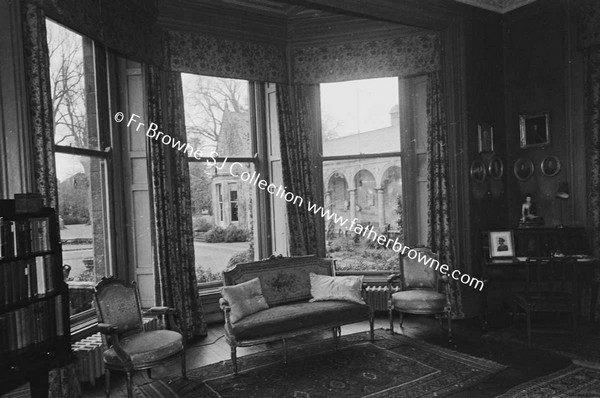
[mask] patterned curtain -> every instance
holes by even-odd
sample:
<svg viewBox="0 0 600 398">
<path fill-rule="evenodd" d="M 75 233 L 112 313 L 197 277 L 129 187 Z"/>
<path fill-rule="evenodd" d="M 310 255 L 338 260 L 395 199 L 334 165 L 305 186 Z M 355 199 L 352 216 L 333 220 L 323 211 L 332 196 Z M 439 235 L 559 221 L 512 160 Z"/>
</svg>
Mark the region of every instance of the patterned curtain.
<svg viewBox="0 0 600 398">
<path fill-rule="evenodd" d="M 322 205 L 323 199 L 317 190 L 318 182 L 322 175 L 320 163 L 317 159 L 314 146 L 315 130 L 315 123 L 317 116 L 316 107 L 318 102 L 319 90 L 317 85 L 286 85 L 282 84 L 277 86 L 277 101 L 281 150 L 283 180 L 287 192 L 291 192 L 303 199 L 303 203 L 299 207 L 297 201 L 287 203 L 290 254 L 294 256 L 310 254 L 325 255 L 324 240 L 324 223 L 323 218 L 308 211 L 307 201 Z"/>
<path fill-rule="evenodd" d="M 154 218 L 154 238 L 156 291 L 157 303 L 173 307 L 178 311 L 180 326 L 187 339 L 206 335 L 206 327 L 203 316 L 202 306 L 198 296 L 194 254 L 189 172 L 187 157 L 184 153 L 153 139 L 149 138 L 149 154 L 152 183 Z M 184 119 L 181 74 L 165 72 L 154 66 L 149 66 L 147 83 L 148 103 L 148 120 L 157 124 L 160 131 L 182 141 L 186 139 Z"/>
<path fill-rule="evenodd" d="M 39 8 L 28 2 L 22 2 L 23 34 L 23 44 L 25 79 L 29 109 L 30 125 L 33 147 L 33 155 L 35 178 L 35 186 L 38 192 L 42 194 L 45 206 L 58 208 L 58 199 L 54 151 L 53 108 L 50 84 L 50 78 L 49 55 L 46 36 L 45 13 Z M 48 397 L 53 398 L 81 397 L 81 389 L 76 374 L 75 365 L 72 363 L 63 367 L 54 369 L 49 372 L 49 386 Z"/>
<path fill-rule="evenodd" d="M 54 150 L 53 109 L 50 82 L 49 56 L 46 36 L 45 15 L 43 10 L 28 2 L 24 2 L 22 7 L 23 29 L 24 64 L 26 82 L 29 105 L 31 134 L 33 138 L 33 149 L 35 181 L 38 192 L 42 194 L 46 206 L 57 209 L 58 203 Z"/>
<path fill-rule="evenodd" d="M 585 50 L 586 86 L 586 108 L 585 113 L 586 117 L 587 145 L 588 154 L 587 158 L 588 180 L 588 212 L 590 215 L 592 231 L 593 247 L 597 255 L 600 247 L 600 46 L 593 46 Z"/>
<path fill-rule="evenodd" d="M 446 120 L 444 95 L 440 72 L 428 74 L 427 85 L 427 140 L 428 162 L 427 168 L 428 176 L 428 246 L 439 255 L 441 263 L 445 263 L 452 269 L 456 269 L 456 249 L 453 234 L 451 193 L 449 187 L 448 130 Z M 461 295 L 458 283 L 451 279 L 452 305 L 453 314 L 459 317 L 463 316 Z"/>
</svg>

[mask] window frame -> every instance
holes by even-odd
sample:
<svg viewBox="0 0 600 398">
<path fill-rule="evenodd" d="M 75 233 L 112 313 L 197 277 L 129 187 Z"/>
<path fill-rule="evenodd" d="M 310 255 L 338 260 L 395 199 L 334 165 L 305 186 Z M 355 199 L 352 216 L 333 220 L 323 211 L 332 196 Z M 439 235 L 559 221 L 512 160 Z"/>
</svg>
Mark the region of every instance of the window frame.
<svg viewBox="0 0 600 398">
<path fill-rule="evenodd" d="M 365 160 L 397 157 L 400 161 L 402 188 L 402 199 L 403 203 L 402 216 L 404 231 L 404 243 L 410 246 L 417 244 L 420 225 L 416 219 L 412 222 L 406 222 L 407 218 L 417 218 L 418 194 L 413 188 L 417 187 L 418 176 L 417 175 L 418 149 L 415 144 L 417 132 L 413 117 L 415 105 L 411 97 L 414 93 L 417 79 L 425 78 L 423 75 L 407 78 L 397 77 L 398 91 L 399 122 L 398 131 L 400 142 L 400 151 L 395 151 L 372 153 L 363 153 L 344 155 L 324 155 L 322 150 L 318 153 L 321 169 L 321 175 L 319 179 L 324 199 L 327 188 L 323 173 L 326 162 L 335 161 L 358 160 Z M 365 282 L 377 283 L 382 281 L 382 275 L 389 275 L 389 271 L 380 270 L 336 270 L 337 275 L 362 275 L 366 278 Z M 321 121 L 319 125 L 317 142 L 322 146 L 323 136 Z M 319 101 L 321 101 L 320 90 L 319 91 Z M 361 81 L 370 79 L 357 79 Z"/>
<path fill-rule="evenodd" d="M 98 149 L 83 148 L 59 144 L 54 144 L 54 159 L 59 154 L 99 159 L 103 161 L 105 170 L 103 183 L 105 191 L 103 205 L 104 209 L 103 226 L 105 232 L 105 239 L 104 243 L 106 247 L 105 267 L 107 275 L 118 275 L 118 270 L 115 266 L 117 257 L 114 233 L 110 233 L 112 226 L 116 225 L 115 219 L 114 200 L 118 183 L 113 168 L 113 130 L 111 126 L 110 109 L 110 104 L 112 100 L 110 86 L 112 80 L 116 80 L 116 71 L 113 67 L 112 56 L 103 45 L 72 28 L 47 16 L 45 21 L 49 21 L 82 37 L 84 44 L 88 42 L 92 47 L 95 93 L 96 127 L 98 131 Z M 94 330 L 97 323 L 96 309 L 92 308 L 70 316 L 71 332 L 71 341 L 75 340 L 90 334 Z M 56 213 L 60 215 L 59 208 Z"/>
<path fill-rule="evenodd" d="M 250 147 L 252 156 L 241 157 L 209 156 L 196 157 L 188 153 L 188 161 L 190 165 L 197 162 L 215 162 L 219 164 L 225 161 L 229 163 L 235 162 L 253 164 L 255 172 L 260 174 L 263 179 L 269 180 L 267 134 L 266 128 L 265 83 L 242 79 L 248 83 L 248 91 L 250 123 Z M 271 251 L 271 225 L 266 215 L 270 214 L 270 203 L 266 192 L 255 185 L 251 190 L 254 194 L 253 209 L 254 215 L 253 219 L 255 259 L 268 257 Z M 214 293 L 215 287 L 222 286 L 222 281 L 212 281 L 208 282 L 198 283 L 198 290 L 200 295 L 208 295 Z M 230 205 L 228 183 L 218 183 L 227 196 L 223 195 L 223 199 L 218 205 Z M 206 75 L 198 75 L 202 76 L 211 77 Z"/>
</svg>

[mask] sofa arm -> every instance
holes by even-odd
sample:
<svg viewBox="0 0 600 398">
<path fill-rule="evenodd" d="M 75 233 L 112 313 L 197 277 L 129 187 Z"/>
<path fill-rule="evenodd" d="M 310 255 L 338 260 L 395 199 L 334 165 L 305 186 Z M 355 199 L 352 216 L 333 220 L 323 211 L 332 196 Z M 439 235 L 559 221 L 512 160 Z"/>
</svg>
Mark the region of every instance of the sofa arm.
<svg viewBox="0 0 600 398">
<path fill-rule="evenodd" d="M 231 308 L 227 300 L 223 298 L 219 298 L 219 305 L 221 309 L 224 313 L 225 319 L 226 324 L 231 325 L 230 316 Z"/>
</svg>

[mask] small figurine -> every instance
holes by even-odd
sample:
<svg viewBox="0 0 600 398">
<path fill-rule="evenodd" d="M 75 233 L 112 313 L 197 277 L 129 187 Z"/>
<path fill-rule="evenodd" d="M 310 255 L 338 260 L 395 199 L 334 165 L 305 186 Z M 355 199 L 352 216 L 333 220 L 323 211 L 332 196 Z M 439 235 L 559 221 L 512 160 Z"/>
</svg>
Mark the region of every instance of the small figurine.
<svg viewBox="0 0 600 398">
<path fill-rule="evenodd" d="M 522 205 L 522 210 L 521 212 L 522 216 L 519 225 L 524 227 L 533 226 L 538 226 L 544 224 L 543 218 L 536 214 L 536 209 L 535 204 L 532 199 L 532 194 L 525 194 L 525 201 Z"/>
<path fill-rule="evenodd" d="M 525 222 L 532 221 L 538 218 L 539 218 L 536 214 L 535 204 L 534 203 L 530 194 L 526 194 L 525 197 L 525 201 L 522 205 L 522 215 L 521 222 Z"/>
</svg>

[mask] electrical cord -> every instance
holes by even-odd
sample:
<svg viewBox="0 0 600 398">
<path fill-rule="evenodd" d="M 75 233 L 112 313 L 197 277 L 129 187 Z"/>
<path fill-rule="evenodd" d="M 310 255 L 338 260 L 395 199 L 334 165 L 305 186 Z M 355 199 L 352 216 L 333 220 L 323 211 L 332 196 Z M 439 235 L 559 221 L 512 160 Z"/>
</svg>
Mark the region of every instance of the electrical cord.
<svg viewBox="0 0 600 398">
<path fill-rule="evenodd" d="M 185 347 L 189 349 L 196 348 L 206 346 L 214 344 L 225 336 L 223 335 L 222 335 L 211 342 L 207 343 L 190 345 L 191 346 Z"/>
</svg>

